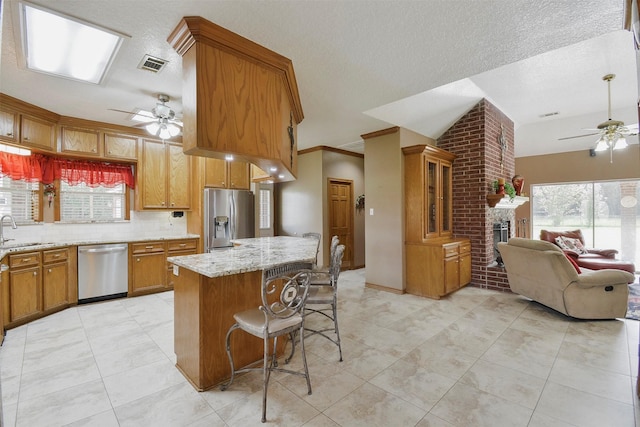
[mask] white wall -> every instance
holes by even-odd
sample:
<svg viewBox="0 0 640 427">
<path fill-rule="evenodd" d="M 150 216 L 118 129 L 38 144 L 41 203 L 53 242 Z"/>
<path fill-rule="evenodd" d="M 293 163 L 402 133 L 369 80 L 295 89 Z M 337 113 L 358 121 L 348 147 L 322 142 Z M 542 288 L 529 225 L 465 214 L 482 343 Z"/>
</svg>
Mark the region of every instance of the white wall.
<svg viewBox="0 0 640 427">
<path fill-rule="evenodd" d="M 276 189 L 279 201 L 277 222 L 280 235 L 299 236 L 306 232 L 312 232 L 323 233 L 322 202 L 320 195 L 322 194 L 322 150 L 311 152 L 298 157 L 298 178 L 294 181 L 278 184 Z M 323 265 L 322 253 L 318 255 L 318 265 Z"/>
<path fill-rule="evenodd" d="M 404 270 L 403 266 L 404 252 L 404 245 L 403 170 L 402 164 L 403 160 L 400 145 L 400 132 L 393 133 L 365 140 L 365 155 L 364 160 L 366 197 L 365 244 L 366 264 L 365 279 L 366 283 L 400 290 L 404 289 Z"/>
</svg>

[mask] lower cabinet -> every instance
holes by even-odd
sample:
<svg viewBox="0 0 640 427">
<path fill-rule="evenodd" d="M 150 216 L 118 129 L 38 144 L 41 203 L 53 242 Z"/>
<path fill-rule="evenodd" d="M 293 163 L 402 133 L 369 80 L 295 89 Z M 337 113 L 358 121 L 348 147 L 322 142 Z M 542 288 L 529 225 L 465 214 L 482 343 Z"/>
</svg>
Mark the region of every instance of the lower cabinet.
<svg viewBox="0 0 640 427">
<path fill-rule="evenodd" d="M 63 309 L 77 302 L 77 281 L 73 278 L 75 270 L 75 257 L 70 247 L 47 250 L 19 253 L 8 255 L 5 259 L 9 268 L 7 272 L 2 273 L 2 319 L 5 328 L 12 328 Z"/>
<path fill-rule="evenodd" d="M 130 257 L 129 288 L 128 296 L 134 296 L 141 295 L 168 290 L 173 288 L 173 282 L 166 259 L 169 256 L 188 255 L 197 253 L 197 239 L 182 239 L 184 240 L 153 241 L 134 243 L 129 244 Z"/>
<path fill-rule="evenodd" d="M 419 244 L 405 244 L 406 293 L 438 299 L 470 283 L 471 279 L 471 245 L 469 239 L 435 239 Z"/>
</svg>

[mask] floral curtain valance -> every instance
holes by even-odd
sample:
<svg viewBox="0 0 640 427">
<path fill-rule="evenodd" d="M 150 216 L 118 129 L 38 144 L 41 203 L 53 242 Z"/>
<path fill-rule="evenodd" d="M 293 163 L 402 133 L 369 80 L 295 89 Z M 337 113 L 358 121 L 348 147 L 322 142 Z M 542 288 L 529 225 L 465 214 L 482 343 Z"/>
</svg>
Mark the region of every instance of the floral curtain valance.
<svg viewBox="0 0 640 427">
<path fill-rule="evenodd" d="M 58 158 L 36 154 L 26 157 L 13 154 L 0 152 L 0 174 L 18 180 L 37 181 L 47 185 L 57 179 L 62 180 L 71 185 L 83 183 L 91 187 L 101 186 L 110 187 L 123 183 L 132 188 L 136 187 L 131 165 L 66 159 Z"/>
</svg>

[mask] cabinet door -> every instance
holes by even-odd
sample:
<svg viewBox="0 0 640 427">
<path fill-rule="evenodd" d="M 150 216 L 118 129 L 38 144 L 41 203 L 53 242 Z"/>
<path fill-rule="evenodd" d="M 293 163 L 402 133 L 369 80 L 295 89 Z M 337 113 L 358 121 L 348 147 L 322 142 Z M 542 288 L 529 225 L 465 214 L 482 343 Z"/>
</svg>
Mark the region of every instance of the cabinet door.
<svg viewBox="0 0 640 427">
<path fill-rule="evenodd" d="M 10 322 L 12 322 L 41 313 L 42 309 L 41 282 L 40 267 L 33 267 L 22 270 L 14 271 L 10 271 Z"/>
<path fill-rule="evenodd" d="M 45 265 L 43 268 L 43 307 L 44 311 L 69 304 L 68 285 L 68 263 L 64 262 L 64 263 Z"/>
<path fill-rule="evenodd" d="M 440 182 L 439 184 L 440 198 L 440 227 L 441 225 L 440 236 L 445 237 L 451 236 L 453 227 L 452 214 L 452 171 L 451 164 L 447 162 L 441 161 L 440 164 L 439 178 Z"/>
<path fill-rule="evenodd" d="M 51 122 L 41 119 L 25 115 L 22 115 L 21 120 L 21 130 L 20 134 L 21 138 L 21 144 L 51 151 L 55 151 L 56 145 L 56 137 L 55 124 Z"/>
<path fill-rule="evenodd" d="M 471 263 L 471 253 L 460 254 L 459 263 L 459 274 L 460 286 L 463 286 L 471 282 L 471 270 L 472 272 Z"/>
<path fill-rule="evenodd" d="M 85 156 L 92 156 L 96 157 L 100 155 L 99 150 L 99 133 L 96 131 L 82 129 L 66 128 L 62 128 L 61 147 L 61 152 L 81 154 Z"/>
<path fill-rule="evenodd" d="M 122 135 L 118 134 L 104 133 L 104 157 L 121 159 L 136 160 L 137 158 L 137 138 L 132 136 Z"/>
<path fill-rule="evenodd" d="M 142 169 L 142 202 L 143 208 L 166 208 L 167 190 L 167 165 L 164 144 L 143 140 Z"/>
<path fill-rule="evenodd" d="M 439 235 L 439 210 L 440 205 L 439 200 L 439 193 L 437 189 L 438 183 L 438 163 L 427 158 L 425 161 L 425 183 L 424 187 L 425 195 L 425 214 L 424 235 L 424 239 L 435 237 Z"/>
<path fill-rule="evenodd" d="M 244 189 L 248 190 L 250 188 L 249 165 L 247 162 L 233 161 L 227 163 L 228 169 L 228 176 L 229 188 L 234 189 Z"/>
<path fill-rule="evenodd" d="M 184 209 L 190 209 L 191 205 L 190 200 L 190 172 L 189 161 L 190 157 L 184 154 L 182 147 L 177 145 L 168 145 L 168 163 L 169 173 L 168 177 L 169 201 L 169 207 L 173 209 L 177 208 Z"/>
<path fill-rule="evenodd" d="M 206 158 L 205 163 L 205 187 L 226 188 L 227 186 L 226 175 L 227 177 L 226 161 L 224 160 L 213 158 Z"/>
<path fill-rule="evenodd" d="M 459 272 L 459 259 L 456 255 L 456 257 L 446 258 L 444 260 L 444 282 L 445 293 L 449 293 L 454 291 L 460 287 Z"/>
<path fill-rule="evenodd" d="M 134 255 L 132 258 L 133 262 L 132 271 L 132 277 L 130 293 L 132 295 L 147 293 L 159 290 L 164 290 L 166 281 L 166 257 L 164 252 L 146 255 Z"/>
<path fill-rule="evenodd" d="M 18 143 L 18 125 L 19 121 L 18 114 L 14 112 L 6 110 L 0 109 L 0 140 L 12 143 Z"/>
</svg>

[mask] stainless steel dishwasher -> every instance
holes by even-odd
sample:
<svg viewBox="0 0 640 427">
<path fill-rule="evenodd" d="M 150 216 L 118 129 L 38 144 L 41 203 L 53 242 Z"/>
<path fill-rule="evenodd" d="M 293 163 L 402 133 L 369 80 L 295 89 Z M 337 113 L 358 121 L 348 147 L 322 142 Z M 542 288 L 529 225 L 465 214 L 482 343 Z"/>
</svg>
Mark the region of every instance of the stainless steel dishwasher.
<svg viewBox="0 0 640 427">
<path fill-rule="evenodd" d="M 78 246 L 78 303 L 87 303 L 107 299 L 126 296 L 128 289 L 128 245 L 125 243 Z"/>
</svg>

